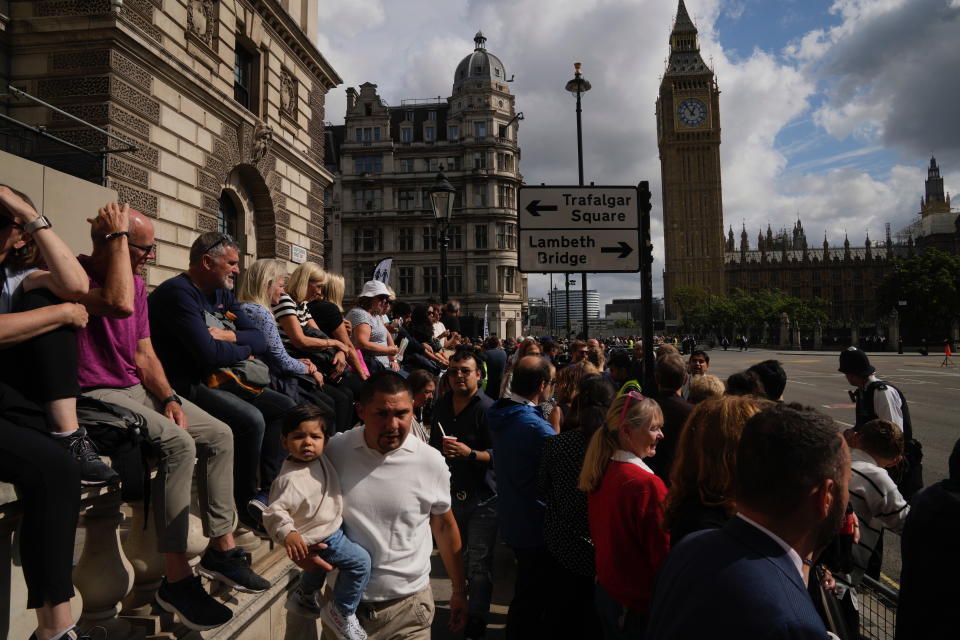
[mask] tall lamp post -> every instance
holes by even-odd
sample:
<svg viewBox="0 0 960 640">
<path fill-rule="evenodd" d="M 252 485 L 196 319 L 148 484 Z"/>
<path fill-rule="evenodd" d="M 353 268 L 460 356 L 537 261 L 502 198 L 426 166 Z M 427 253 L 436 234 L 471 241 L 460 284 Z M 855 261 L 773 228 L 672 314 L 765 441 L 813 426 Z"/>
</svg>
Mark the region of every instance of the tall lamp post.
<svg viewBox="0 0 960 640">
<path fill-rule="evenodd" d="M 581 112 L 581 95 L 591 89 L 591 84 L 581 75 L 581 62 L 574 63 L 575 71 L 574 78 L 566 83 L 565 89 L 576 96 L 577 149 L 578 153 L 578 167 L 579 185 L 583 187 L 584 181 Z M 583 339 L 588 338 L 587 286 L 587 273 L 582 271 L 581 277 L 583 332 Z"/>
<path fill-rule="evenodd" d="M 433 212 L 439 227 L 439 241 L 441 257 L 440 271 L 441 299 L 444 304 L 448 301 L 447 261 L 448 239 L 449 224 L 452 216 L 456 190 L 447 179 L 442 170 L 437 174 L 436 181 L 429 189 L 430 198 Z"/>
</svg>

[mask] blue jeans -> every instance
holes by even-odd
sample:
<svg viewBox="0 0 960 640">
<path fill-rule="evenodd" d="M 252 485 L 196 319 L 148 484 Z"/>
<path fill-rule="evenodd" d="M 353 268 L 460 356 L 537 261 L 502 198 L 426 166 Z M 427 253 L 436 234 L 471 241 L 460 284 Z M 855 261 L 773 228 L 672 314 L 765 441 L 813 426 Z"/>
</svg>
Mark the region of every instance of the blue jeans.
<svg viewBox="0 0 960 640">
<path fill-rule="evenodd" d="M 643 638 L 647 620 L 647 616 L 643 613 L 625 608 L 608 593 L 599 583 L 596 584 L 595 599 L 596 607 L 602 624 L 604 640 L 637 640 Z"/>
<path fill-rule="evenodd" d="M 468 585 L 469 616 L 485 619 L 491 602 L 493 586 L 493 562 L 497 536 L 497 496 L 470 494 L 466 500 L 458 500 L 453 491 L 452 509 L 461 537 L 465 569 Z"/>
<path fill-rule="evenodd" d="M 260 487 L 267 493 L 272 482 L 278 473 L 285 456 L 280 440 L 282 415 L 295 404 L 290 398 L 271 389 L 265 389 L 251 400 L 247 400 L 227 391 L 212 389 L 200 384 L 193 384 L 187 398 L 205 411 L 230 426 L 234 436 L 234 497 L 240 514 L 246 513 L 246 503 L 257 494 Z M 257 477 L 258 468 L 260 472 L 259 484 Z"/>
<path fill-rule="evenodd" d="M 371 559 L 369 553 L 359 545 L 348 539 L 340 528 L 324 541 L 328 548 L 317 551 L 318 555 L 339 570 L 333 591 L 334 602 L 345 615 L 355 614 L 370 576 L 371 568 Z M 304 592 L 313 592 L 322 587 L 326 577 L 326 571 L 303 571 L 300 580 L 300 586 Z"/>
</svg>

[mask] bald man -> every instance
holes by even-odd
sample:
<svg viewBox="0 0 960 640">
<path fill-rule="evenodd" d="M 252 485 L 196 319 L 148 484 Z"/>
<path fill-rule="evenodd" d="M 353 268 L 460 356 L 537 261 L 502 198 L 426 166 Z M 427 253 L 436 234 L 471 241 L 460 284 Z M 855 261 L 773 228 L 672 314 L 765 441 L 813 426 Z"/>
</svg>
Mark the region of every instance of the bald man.
<svg viewBox="0 0 960 640">
<path fill-rule="evenodd" d="M 210 537 L 210 544 L 200 561 L 200 572 L 245 592 L 259 592 L 268 588 L 270 583 L 251 571 L 233 536 L 234 507 L 233 488 L 233 436 L 229 427 L 174 392 L 154 351 L 150 337 L 146 286 L 141 276 L 146 262 L 155 255 L 153 223 L 146 217 L 124 205 L 112 203 L 103 207 L 91 222 L 92 254 L 77 257 L 89 277 L 89 292 L 82 300 L 91 318 L 85 329 L 78 332 L 78 377 L 82 394 L 127 408 L 145 417 L 147 434 L 161 454 L 153 496 L 159 551 L 164 555 L 165 574 L 156 597 L 159 605 L 168 611 L 178 613 L 186 626 L 199 631 L 222 625 L 232 618 L 230 609 L 209 595 L 187 561 L 188 516 L 195 459 L 199 460 L 201 519 L 205 536 Z"/>
</svg>

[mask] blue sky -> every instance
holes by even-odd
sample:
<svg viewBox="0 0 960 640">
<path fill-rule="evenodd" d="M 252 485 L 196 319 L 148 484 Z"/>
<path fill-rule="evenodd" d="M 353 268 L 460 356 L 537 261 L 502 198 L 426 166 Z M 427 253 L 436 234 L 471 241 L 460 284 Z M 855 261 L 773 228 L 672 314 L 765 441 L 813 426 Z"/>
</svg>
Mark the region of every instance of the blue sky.
<svg viewBox="0 0 960 640">
<path fill-rule="evenodd" d="M 746 224 L 752 241 L 760 229 L 790 227 L 800 214 L 811 242 L 842 242 L 845 232 L 856 245 L 868 234 L 881 239 L 886 222 L 896 230 L 915 220 L 930 154 L 938 156 L 948 188 L 960 189 L 960 120 L 943 117 L 943 105 L 960 105 L 960 0 L 685 0 L 699 31 L 702 57 L 715 68 L 721 92 L 722 158 L 725 227 Z M 344 89 L 368 81 L 378 84 L 381 96 L 393 105 L 404 99 L 450 94 L 455 65 L 473 49 L 472 36 L 480 28 L 488 38 L 487 46 L 517 79 L 510 87 L 526 117 L 520 127 L 521 171 L 527 183 L 570 184 L 577 180 L 573 103 L 562 87 L 572 74 L 572 63 L 579 60 L 594 89 L 584 99 L 584 156 L 586 180 L 604 184 L 630 184 L 649 179 L 654 196 L 655 291 L 661 291 L 662 233 L 654 107 L 677 3 L 673 0 L 343 0 L 322 3 L 319 47 L 346 81 L 328 95 L 327 120 L 343 122 Z M 602 300 L 639 295 L 636 274 L 593 276 Z M 530 295 L 546 294 L 546 277 L 530 275 Z"/>
</svg>

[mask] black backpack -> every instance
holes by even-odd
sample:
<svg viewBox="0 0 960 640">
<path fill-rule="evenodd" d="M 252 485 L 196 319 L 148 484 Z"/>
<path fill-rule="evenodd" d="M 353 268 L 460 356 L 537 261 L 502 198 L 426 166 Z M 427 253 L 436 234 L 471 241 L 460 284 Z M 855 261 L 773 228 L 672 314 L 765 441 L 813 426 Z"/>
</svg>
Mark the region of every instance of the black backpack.
<svg viewBox="0 0 960 640">
<path fill-rule="evenodd" d="M 86 396 L 78 396 L 77 401 L 77 415 L 79 423 L 84 428 L 100 454 L 110 457 L 112 467 L 117 471 L 121 479 L 121 494 L 124 501 L 149 501 L 149 480 L 150 460 L 154 457 L 154 446 L 147 434 L 145 419 L 140 415 L 124 407 Z"/>
<path fill-rule="evenodd" d="M 908 500 L 924 487 L 922 471 L 923 452 L 921 443 L 913 437 L 912 424 L 906 399 L 900 390 L 890 383 L 883 381 L 870 382 L 864 390 L 864 399 L 865 406 L 872 409 L 873 405 L 873 395 L 877 389 L 893 388 L 899 395 L 903 417 L 904 452 L 900 462 L 894 467 L 887 470 L 889 474 L 896 484 L 903 497 Z"/>
</svg>

